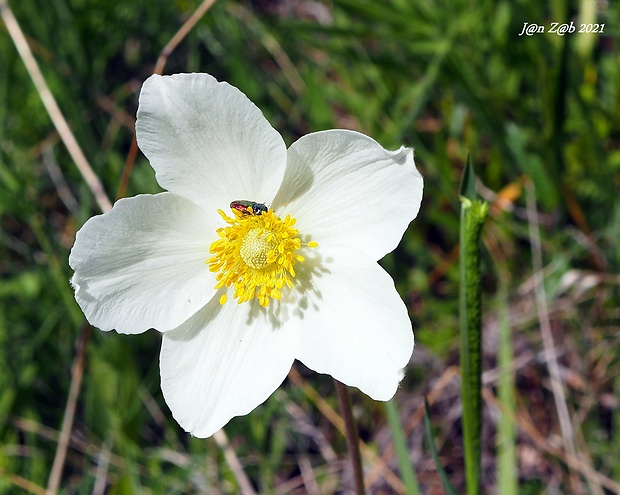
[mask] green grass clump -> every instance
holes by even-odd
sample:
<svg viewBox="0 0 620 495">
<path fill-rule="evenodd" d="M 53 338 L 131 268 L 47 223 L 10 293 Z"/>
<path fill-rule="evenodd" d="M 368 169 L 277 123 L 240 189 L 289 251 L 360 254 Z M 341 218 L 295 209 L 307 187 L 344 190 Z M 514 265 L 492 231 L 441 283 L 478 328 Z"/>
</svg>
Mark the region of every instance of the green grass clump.
<svg viewBox="0 0 620 495">
<path fill-rule="evenodd" d="M 397 399 L 405 444 L 423 493 L 439 482 L 422 439 L 423 395 L 428 394 L 439 454 L 456 488 L 464 488 L 458 384 L 450 378 L 458 357 L 458 296 L 459 182 L 468 150 L 476 166 L 481 196 L 491 204 L 483 236 L 483 370 L 488 372 L 483 407 L 482 486 L 489 492 L 496 484 L 495 471 L 521 479 L 519 493 L 543 493 L 549 484 L 568 494 L 578 486 L 594 494 L 615 490 L 606 480 L 620 479 L 617 463 L 619 372 L 620 174 L 620 3 L 600 1 L 592 13 L 583 1 L 557 0 L 550 2 L 477 1 L 335 0 L 330 2 L 246 1 L 220 0 L 168 57 L 165 73 L 202 70 L 242 89 L 290 143 L 305 133 L 335 127 L 361 130 L 388 147 L 412 145 L 426 185 L 422 210 L 396 251 L 383 260 L 410 310 L 416 334 L 416 351 Z M 39 493 L 48 484 L 71 382 L 71 371 L 84 321 L 71 293 L 68 256 L 76 231 L 98 207 L 58 136 L 4 24 L 0 23 L 0 494 Z M 238 493 L 238 479 L 220 443 L 189 438 L 172 419 L 159 390 L 158 333 L 128 337 L 91 330 L 88 340 L 83 380 L 61 482 L 61 493 L 159 494 Z M 150 75 L 161 50 L 199 4 L 198 0 L 155 2 L 148 0 L 9 0 L 52 92 L 110 198 L 117 194 L 133 137 L 133 122 L 141 83 Z M 248 417 L 234 419 L 226 429 L 230 449 L 259 493 L 338 493 L 349 475 L 339 462 L 346 445 L 328 411 L 337 406 L 330 381 L 300 368 L 300 374 Z M 536 312 L 527 210 L 523 187 L 530 180 L 536 186 L 547 301 L 574 437 L 570 440 L 590 470 L 579 469 L 554 442 L 559 429 Z M 369 490 L 404 490 L 387 472 L 399 473 L 383 406 L 355 395 Z M 599 36 L 541 34 L 519 37 L 523 24 L 580 21 L 606 24 Z M 126 195 L 160 191 L 145 157 L 138 154 Z M 515 443 L 494 449 L 501 439 Z"/>
</svg>

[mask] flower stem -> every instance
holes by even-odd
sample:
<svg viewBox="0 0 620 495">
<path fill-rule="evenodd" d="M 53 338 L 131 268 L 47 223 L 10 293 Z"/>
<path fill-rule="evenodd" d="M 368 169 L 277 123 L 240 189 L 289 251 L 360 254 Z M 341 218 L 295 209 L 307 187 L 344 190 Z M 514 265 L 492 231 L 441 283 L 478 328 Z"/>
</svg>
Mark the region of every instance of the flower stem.
<svg viewBox="0 0 620 495">
<path fill-rule="evenodd" d="M 365 495 L 365 491 L 364 480 L 359 447 L 359 441 L 358 432 L 353 417 L 350 397 L 347 387 L 337 380 L 334 380 L 345 426 L 347 443 L 351 459 L 353 469 L 355 485 L 355 493 L 358 495 Z"/>
<path fill-rule="evenodd" d="M 482 421 L 481 376 L 482 347 L 481 342 L 481 277 L 479 244 L 482 227 L 488 211 L 488 204 L 476 199 L 471 200 L 462 196 L 460 241 L 461 273 L 460 308 L 461 336 L 460 357 L 462 382 L 463 424 L 463 435 L 467 491 L 467 495 L 477 495 L 481 493 L 481 443 Z"/>
</svg>

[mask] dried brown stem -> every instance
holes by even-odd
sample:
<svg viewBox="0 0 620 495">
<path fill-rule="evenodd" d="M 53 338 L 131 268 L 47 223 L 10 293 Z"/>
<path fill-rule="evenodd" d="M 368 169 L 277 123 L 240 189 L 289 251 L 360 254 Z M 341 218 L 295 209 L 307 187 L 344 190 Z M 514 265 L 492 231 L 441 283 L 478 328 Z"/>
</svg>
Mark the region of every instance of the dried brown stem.
<svg viewBox="0 0 620 495">
<path fill-rule="evenodd" d="M 345 426 L 346 432 L 346 439 L 353 468 L 355 488 L 356 495 L 365 495 L 364 479 L 359 446 L 359 438 L 357 428 L 354 421 L 349 393 L 345 385 L 334 379 L 335 384 Z"/>
<path fill-rule="evenodd" d="M 81 149 L 61 111 L 43 76 L 21 29 L 6 0 L 0 0 L 0 12 L 8 31 L 50 117 L 56 129 L 78 169 L 91 191 L 102 212 L 108 211 L 112 206 L 98 177 L 93 170 Z"/>
<path fill-rule="evenodd" d="M 174 51 L 181 42 L 195 26 L 200 19 L 205 15 L 215 2 L 217 0 L 204 0 L 201 4 L 174 35 L 161 51 L 158 57 L 154 70 L 154 74 L 162 74 L 168 58 Z M 130 177 L 137 154 L 138 148 L 135 133 L 125 163 L 123 173 L 117 194 L 117 200 L 125 196 Z"/>
<path fill-rule="evenodd" d="M 564 448 L 569 456 L 575 457 L 574 434 L 566 401 L 566 396 L 562 383 L 555 345 L 552 333 L 544 285 L 542 251 L 534 185 L 530 180 L 525 183 L 527 212 L 534 273 L 537 282 L 535 288 L 535 294 L 537 311 L 544 351 L 551 381 L 551 386 L 561 429 Z"/>
<path fill-rule="evenodd" d="M 46 491 L 46 495 L 55 495 L 59 487 L 67 452 L 69 445 L 75 412 L 83 375 L 85 359 L 86 346 L 90 333 L 90 326 L 86 324 L 82 327 L 77 343 L 77 351 L 72 371 L 71 383 L 58 443 L 52 468 L 50 474 Z"/>
<path fill-rule="evenodd" d="M 215 0 L 204 0 L 202 3 L 194 12 L 166 45 L 161 52 L 156 63 L 154 71 L 155 74 L 162 74 L 167 60 L 170 55 L 193 28 L 212 6 L 215 2 Z"/>
<path fill-rule="evenodd" d="M 213 437 L 219 448 L 223 451 L 225 459 L 227 463 L 234 475 L 239 485 L 240 490 L 243 495 L 257 495 L 251 484 L 233 448 L 231 447 L 227 437 L 223 429 L 215 433 Z"/>
</svg>

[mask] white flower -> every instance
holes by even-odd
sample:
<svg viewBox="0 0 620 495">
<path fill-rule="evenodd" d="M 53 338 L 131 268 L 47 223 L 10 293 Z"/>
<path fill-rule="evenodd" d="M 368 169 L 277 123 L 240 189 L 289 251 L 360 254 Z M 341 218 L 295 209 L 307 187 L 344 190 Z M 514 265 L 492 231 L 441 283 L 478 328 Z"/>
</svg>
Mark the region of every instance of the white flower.
<svg viewBox="0 0 620 495">
<path fill-rule="evenodd" d="M 258 108 L 239 90 L 204 73 L 149 77 L 141 90 L 136 127 L 138 143 L 154 169 L 158 183 L 169 192 L 119 200 L 109 212 L 89 219 L 79 232 L 68 262 L 75 272 L 72 280 L 76 299 L 92 326 L 133 335 L 154 328 L 164 333 L 160 359 L 162 393 L 179 425 L 198 437 L 209 437 L 235 416 L 247 414 L 264 401 L 282 383 L 296 358 L 318 373 L 326 373 L 380 401 L 393 397 L 413 350 L 413 333 L 407 311 L 390 277 L 376 262 L 396 247 L 409 223 L 417 216 L 422 196 L 422 179 L 414 165 L 412 149 L 386 150 L 364 134 L 341 129 L 307 134 L 287 149 L 280 134 L 271 127 Z M 242 200 L 265 204 L 268 209 L 248 203 L 230 203 Z"/>
</svg>

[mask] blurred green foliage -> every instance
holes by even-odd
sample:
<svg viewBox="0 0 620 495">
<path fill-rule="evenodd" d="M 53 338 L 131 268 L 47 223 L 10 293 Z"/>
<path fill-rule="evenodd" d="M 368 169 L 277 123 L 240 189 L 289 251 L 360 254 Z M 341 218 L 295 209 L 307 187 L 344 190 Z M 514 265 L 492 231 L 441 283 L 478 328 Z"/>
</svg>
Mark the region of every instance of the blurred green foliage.
<svg viewBox="0 0 620 495">
<path fill-rule="evenodd" d="M 418 347 L 447 360 L 457 344 L 458 273 L 454 256 L 458 238 L 458 181 L 469 149 L 483 185 L 492 192 L 520 185 L 523 174 L 534 180 L 544 220 L 543 241 L 546 261 L 554 260 L 550 278 L 562 292 L 561 277 L 574 268 L 617 275 L 620 267 L 620 201 L 620 3 L 602 1 L 587 22 L 606 23 L 601 36 L 541 34 L 519 37 L 524 23 L 570 22 L 588 14 L 582 1 L 556 0 L 550 2 L 446 0 L 229 1 L 219 0 L 168 59 L 165 72 L 204 71 L 237 86 L 257 104 L 289 144 L 306 133 L 337 126 L 369 133 L 385 146 L 413 145 L 426 184 L 421 214 L 408 231 L 399 249 L 383 260 L 411 310 Z M 75 232 L 98 208 L 58 137 L 4 25 L 0 26 L 0 494 L 16 493 L 8 472 L 45 487 L 67 398 L 76 340 L 84 321 L 68 283 L 71 274 L 67 261 Z M 131 141 L 139 86 L 151 73 L 160 51 L 198 5 L 198 0 L 16 0 L 10 2 L 52 91 L 110 197 L 115 196 Z M 107 456 L 110 493 L 237 493 L 236 483 L 214 442 L 189 439 L 174 423 L 159 391 L 158 334 L 127 337 L 93 330 L 89 340 L 84 380 L 61 493 L 92 493 L 101 456 Z M 251 479 L 266 493 L 297 472 L 299 455 L 315 458 L 320 447 L 295 430 L 284 406 L 292 402 L 307 412 L 319 428 L 326 425 L 315 404 L 294 387 L 286 387 L 248 417 L 234 420 L 227 429 Z M 493 210 L 487 234 L 499 248 L 512 291 L 532 275 L 523 197 L 516 194 L 513 214 Z M 597 469 L 612 471 L 613 446 L 618 444 L 619 413 L 607 411 L 587 416 L 582 427 Z M 620 299 L 616 284 L 583 335 L 579 304 L 565 319 L 577 343 L 600 352 L 594 344 L 612 338 L 619 322 L 610 318 Z M 131 176 L 128 195 L 160 191 L 148 162 L 140 156 Z M 415 360 L 402 391 L 418 396 L 428 370 Z M 325 494 L 337 489 L 325 466 L 314 467 Z M 600 356 L 618 373 L 619 354 L 610 346 Z M 312 376 L 312 384 L 327 396 L 333 395 L 327 378 Z M 369 401 L 361 425 L 371 430 L 376 409 Z M 497 284 L 486 260 L 488 298 Z M 601 386 L 617 396 L 619 384 L 602 380 Z M 523 493 L 540 493 L 537 480 L 531 479 Z M 586 314 L 592 301 L 580 302 Z M 533 328 L 532 316 L 521 328 Z"/>
</svg>

